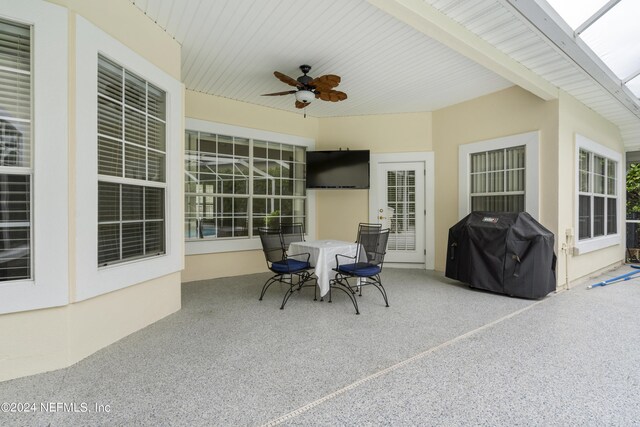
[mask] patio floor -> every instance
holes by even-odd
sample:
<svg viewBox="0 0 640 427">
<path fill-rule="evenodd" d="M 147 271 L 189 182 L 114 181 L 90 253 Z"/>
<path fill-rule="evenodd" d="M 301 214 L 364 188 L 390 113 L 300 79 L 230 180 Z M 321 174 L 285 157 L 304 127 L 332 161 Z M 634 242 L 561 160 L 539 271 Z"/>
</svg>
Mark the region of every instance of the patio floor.
<svg viewBox="0 0 640 427">
<path fill-rule="evenodd" d="M 359 301 L 361 313 L 358 317 L 346 295 L 335 292 L 333 303 L 313 302 L 313 289 L 308 288 L 290 298 L 284 310 L 278 310 L 284 290 L 272 285 L 262 302 L 256 300 L 267 273 L 183 284 L 183 309 L 65 369 L 0 383 L 0 402 L 46 402 L 85 403 L 89 411 L 69 412 L 0 413 L 0 425 L 56 426 L 93 425 L 386 425 L 636 425 L 640 419 L 640 321 L 640 278 L 586 291 L 584 284 L 534 302 L 471 289 L 431 271 L 386 268 L 383 275 L 391 306 L 386 308 L 379 292 L 369 287 Z M 592 283 L 629 271 L 627 265 L 587 283 Z M 96 404 L 110 411 L 96 412 Z"/>
</svg>

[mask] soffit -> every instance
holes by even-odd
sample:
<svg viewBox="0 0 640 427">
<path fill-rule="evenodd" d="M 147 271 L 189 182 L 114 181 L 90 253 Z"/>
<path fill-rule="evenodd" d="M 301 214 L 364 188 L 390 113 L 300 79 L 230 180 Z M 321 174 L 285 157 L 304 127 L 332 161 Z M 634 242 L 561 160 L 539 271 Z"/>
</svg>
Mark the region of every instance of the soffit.
<svg viewBox="0 0 640 427">
<path fill-rule="evenodd" d="M 626 107 L 614 95 L 616 88 L 605 87 L 594 78 L 594 73 L 590 73 L 571 59 L 538 28 L 531 22 L 536 22 L 535 18 L 524 16 L 511 6 L 509 0 L 423 0 L 436 9 L 551 83 L 574 97 L 590 108 L 618 126 L 627 150 L 640 149 L 640 121 L 633 103 L 629 102 Z M 545 16 L 537 18 L 544 20 Z"/>
</svg>

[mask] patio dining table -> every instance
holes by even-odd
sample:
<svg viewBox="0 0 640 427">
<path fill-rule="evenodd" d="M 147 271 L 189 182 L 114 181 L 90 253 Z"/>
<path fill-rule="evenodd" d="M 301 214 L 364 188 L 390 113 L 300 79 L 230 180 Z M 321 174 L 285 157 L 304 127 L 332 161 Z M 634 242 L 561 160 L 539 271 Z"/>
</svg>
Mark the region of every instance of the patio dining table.
<svg viewBox="0 0 640 427">
<path fill-rule="evenodd" d="M 314 267 L 321 298 L 329 292 L 329 281 L 335 277 L 336 257 L 337 254 L 353 257 L 357 254 L 358 243 L 335 240 L 317 240 L 315 241 L 309 241 L 295 242 L 291 243 L 289 248 L 288 253 L 293 255 L 303 253 L 310 253 L 309 261 L 312 267 Z"/>
</svg>

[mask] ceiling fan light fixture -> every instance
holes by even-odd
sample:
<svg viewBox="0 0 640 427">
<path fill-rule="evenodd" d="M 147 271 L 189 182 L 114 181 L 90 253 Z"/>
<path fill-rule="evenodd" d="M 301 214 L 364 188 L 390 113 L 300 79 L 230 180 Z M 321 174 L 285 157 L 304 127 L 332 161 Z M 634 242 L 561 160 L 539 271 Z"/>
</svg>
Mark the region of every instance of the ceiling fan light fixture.
<svg viewBox="0 0 640 427">
<path fill-rule="evenodd" d="M 295 93 L 295 97 L 297 101 L 307 104 L 311 102 L 311 101 L 315 99 L 315 95 L 312 91 L 306 90 L 300 90 Z"/>
</svg>

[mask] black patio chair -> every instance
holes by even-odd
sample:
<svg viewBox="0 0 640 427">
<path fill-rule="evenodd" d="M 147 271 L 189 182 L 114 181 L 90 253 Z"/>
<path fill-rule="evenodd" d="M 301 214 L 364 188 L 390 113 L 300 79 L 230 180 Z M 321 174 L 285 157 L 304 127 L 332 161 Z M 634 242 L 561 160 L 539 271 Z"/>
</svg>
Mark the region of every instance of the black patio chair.
<svg viewBox="0 0 640 427">
<path fill-rule="evenodd" d="M 293 254 L 288 256 L 286 252 L 283 248 L 282 234 L 280 229 L 258 228 L 263 250 L 269 270 L 276 274 L 267 280 L 263 286 L 259 300 L 261 301 L 267 289 L 274 283 L 278 282 L 286 284 L 289 288 L 285 294 L 280 308 L 283 309 L 290 296 L 295 290 L 299 290 L 303 287 L 312 285 L 305 285 L 305 283 L 314 280 L 310 272 L 312 268 L 309 262 L 310 253 Z M 298 278 L 294 283 L 294 276 Z M 313 286 L 317 286 L 314 282 Z"/>
<path fill-rule="evenodd" d="M 304 227 L 302 223 L 283 223 L 280 227 L 281 232 L 282 236 L 282 242 L 283 248 L 285 252 L 289 250 L 289 246 L 291 243 L 304 241 Z"/>
<path fill-rule="evenodd" d="M 359 223 L 358 228 L 357 238 L 356 242 L 362 245 L 366 248 L 375 248 L 375 244 L 378 238 L 378 234 L 382 231 L 382 224 L 376 223 Z"/>
<path fill-rule="evenodd" d="M 357 289 L 362 297 L 362 287 L 369 285 L 373 285 L 379 290 L 385 300 L 385 306 L 389 307 L 387 294 L 380 277 L 383 265 L 390 230 L 379 227 L 371 227 L 361 224 L 358 235 L 358 248 L 354 257 L 336 254 L 336 277 L 330 281 L 329 302 L 331 302 L 331 289 L 338 289 L 346 293 L 352 301 L 357 315 L 359 310 L 355 295 Z M 356 288 L 349 283 L 349 279 L 357 279 Z"/>
</svg>

